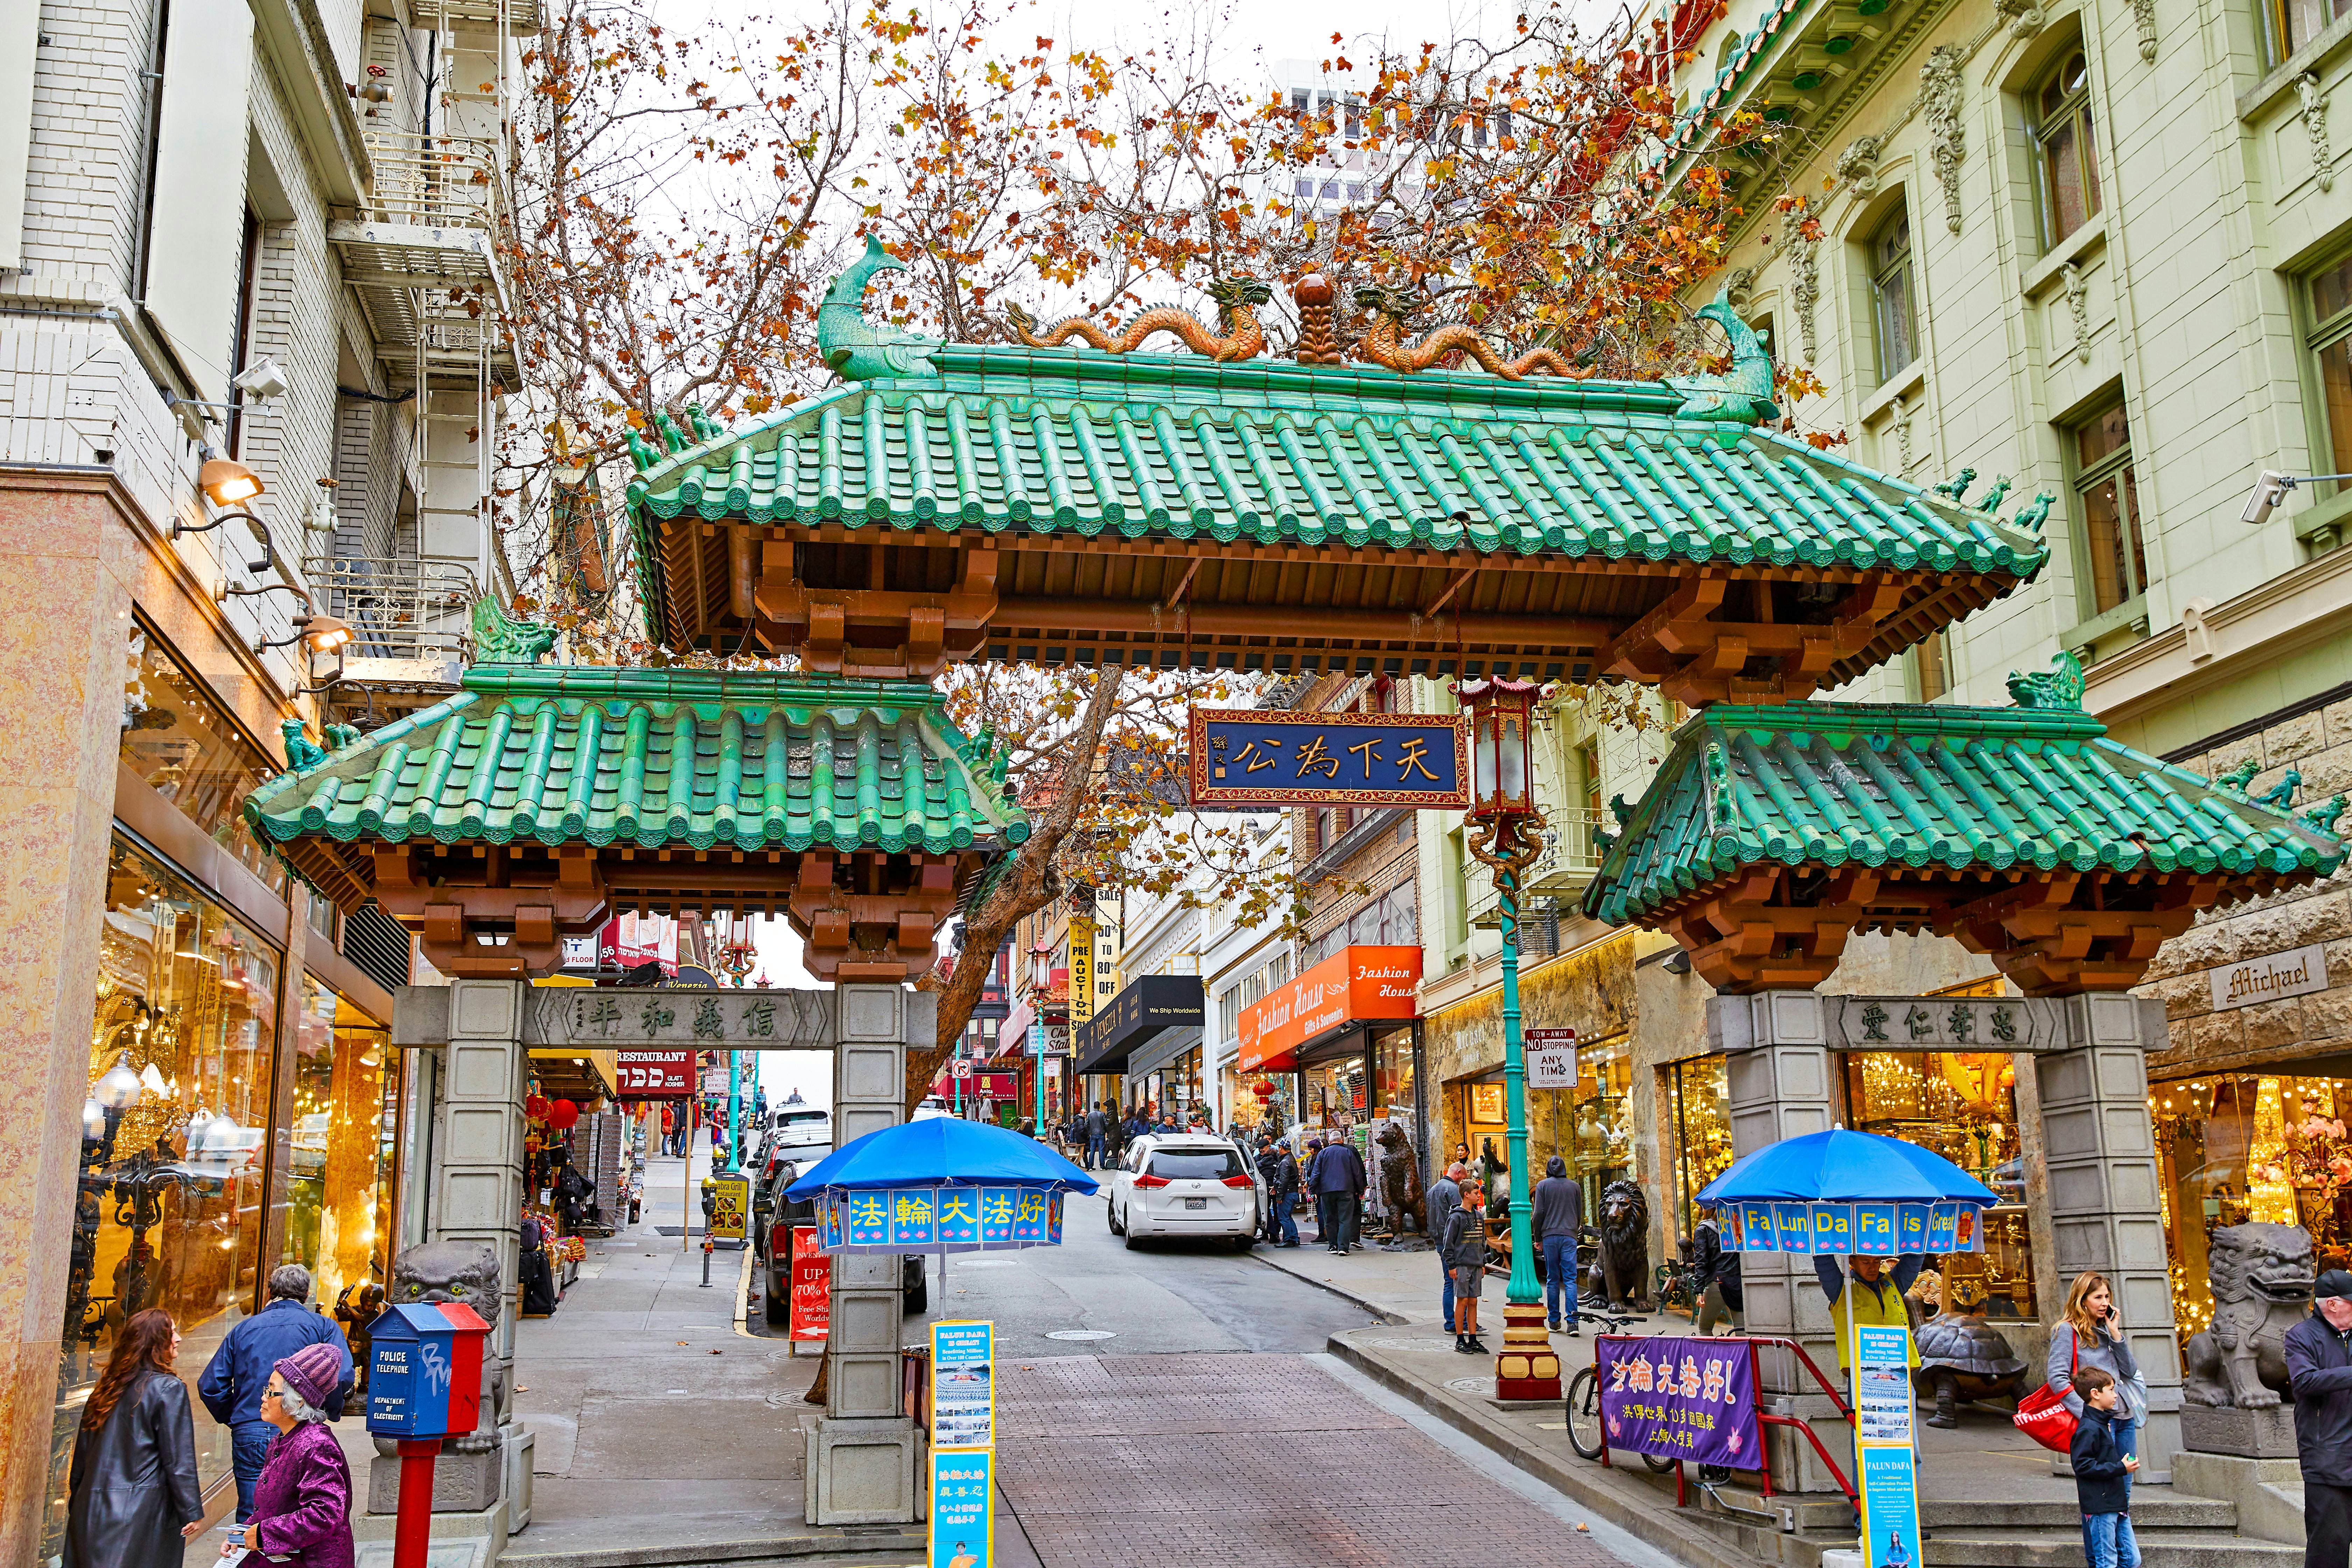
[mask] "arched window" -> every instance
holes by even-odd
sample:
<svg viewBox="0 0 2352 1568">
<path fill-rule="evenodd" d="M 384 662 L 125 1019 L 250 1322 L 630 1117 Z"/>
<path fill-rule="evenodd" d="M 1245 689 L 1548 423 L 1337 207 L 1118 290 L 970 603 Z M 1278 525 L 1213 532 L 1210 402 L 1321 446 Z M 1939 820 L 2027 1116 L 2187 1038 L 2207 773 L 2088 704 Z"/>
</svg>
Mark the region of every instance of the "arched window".
<svg viewBox="0 0 2352 1568">
<path fill-rule="evenodd" d="M 1879 376 L 1882 384 L 1909 366 L 1916 357 L 1918 345 L 1910 233 L 1906 208 L 1899 205 L 1872 239 L 1869 248 Z"/>
<path fill-rule="evenodd" d="M 2094 127 L 2084 53 L 2070 49 L 2032 95 L 2030 133 L 2038 165 L 2038 192 L 2044 250 L 2053 247 L 2101 210 Z"/>
</svg>

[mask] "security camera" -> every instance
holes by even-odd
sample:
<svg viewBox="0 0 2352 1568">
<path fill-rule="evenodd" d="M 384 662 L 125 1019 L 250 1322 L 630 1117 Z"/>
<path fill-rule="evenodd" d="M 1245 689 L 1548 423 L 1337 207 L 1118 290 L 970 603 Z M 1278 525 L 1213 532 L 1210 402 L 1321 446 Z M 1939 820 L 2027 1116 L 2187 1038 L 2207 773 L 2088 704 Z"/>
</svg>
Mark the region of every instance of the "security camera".
<svg viewBox="0 0 2352 1568">
<path fill-rule="evenodd" d="M 266 358 L 232 378 L 231 384 L 246 393 L 256 402 L 265 401 L 284 395 L 290 387 L 284 372 L 272 361 Z"/>
<path fill-rule="evenodd" d="M 2266 521 L 2273 509 L 2284 501 L 2297 481 L 2294 477 L 2275 470 L 2264 470 L 2259 478 L 2242 515 L 2242 521 L 2250 526 L 2260 525 Z"/>
</svg>

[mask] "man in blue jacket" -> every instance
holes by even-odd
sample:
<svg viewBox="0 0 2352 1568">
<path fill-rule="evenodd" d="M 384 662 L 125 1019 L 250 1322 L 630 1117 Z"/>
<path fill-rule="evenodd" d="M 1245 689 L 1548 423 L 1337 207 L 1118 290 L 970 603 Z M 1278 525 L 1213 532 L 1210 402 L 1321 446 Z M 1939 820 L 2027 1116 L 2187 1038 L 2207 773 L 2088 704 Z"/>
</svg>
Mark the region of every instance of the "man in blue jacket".
<svg viewBox="0 0 2352 1568">
<path fill-rule="evenodd" d="M 1311 1161 L 1307 1175 L 1307 1185 L 1316 1196 L 1321 1237 L 1329 1249 L 1345 1257 L 1354 1243 L 1358 1205 L 1369 1184 L 1364 1163 L 1342 1131 L 1323 1146 Z"/>
<path fill-rule="evenodd" d="M 238 1494 L 237 1522 L 251 1519 L 255 1489 L 269 1443 L 278 1429 L 259 1415 L 260 1402 L 277 1362 L 312 1343 L 332 1344 L 340 1359 L 337 1384 L 323 1410 L 331 1420 L 339 1418 L 354 1384 L 353 1366 L 347 1341 L 333 1321 L 305 1305 L 312 1285 L 310 1271 L 290 1263 L 273 1270 L 268 1279 L 269 1300 L 261 1311 L 237 1323 L 227 1334 L 197 1384 L 197 1393 L 215 1420 L 231 1431 L 233 1466 Z"/>
<path fill-rule="evenodd" d="M 2343 1568 L 2352 1557 L 2352 1273 L 2334 1268 L 2319 1274 L 2315 1289 L 2314 1315 L 2293 1326 L 2284 1336 L 2284 1357 L 2291 1379 L 2306 1525 L 2306 1568 Z"/>
</svg>

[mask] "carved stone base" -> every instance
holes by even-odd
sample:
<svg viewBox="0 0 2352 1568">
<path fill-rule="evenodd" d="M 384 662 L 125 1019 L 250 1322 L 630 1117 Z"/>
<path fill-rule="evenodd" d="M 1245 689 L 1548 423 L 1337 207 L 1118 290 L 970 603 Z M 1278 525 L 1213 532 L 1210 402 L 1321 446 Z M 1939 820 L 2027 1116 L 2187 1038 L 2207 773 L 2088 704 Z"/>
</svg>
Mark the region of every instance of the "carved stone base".
<svg viewBox="0 0 2352 1568">
<path fill-rule="evenodd" d="M 1496 1399 L 1501 1400 L 1558 1400 L 1562 1397 L 1559 1360 L 1546 1331 L 1544 1308 L 1539 1302 L 1519 1305 L 1506 1304 L 1504 1310 L 1506 1324 L 1502 1345 L 1497 1354 Z"/>
<path fill-rule="evenodd" d="M 2189 1450 L 2253 1458 L 2292 1458 L 2297 1456 L 2296 1435 L 2292 1407 L 2284 1405 L 2265 1409 L 2245 1409 L 2183 1404 L 2179 1412 L 2183 1446 Z"/>
<path fill-rule="evenodd" d="M 433 1509 L 436 1513 L 472 1513 L 492 1509 L 500 1503 L 506 1462 L 504 1454 L 495 1446 L 488 1451 L 458 1454 L 445 1451 L 434 1463 Z M 378 1456 L 370 1462 L 368 1513 L 393 1514 L 397 1512 L 401 1459 Z"/>
</svg>

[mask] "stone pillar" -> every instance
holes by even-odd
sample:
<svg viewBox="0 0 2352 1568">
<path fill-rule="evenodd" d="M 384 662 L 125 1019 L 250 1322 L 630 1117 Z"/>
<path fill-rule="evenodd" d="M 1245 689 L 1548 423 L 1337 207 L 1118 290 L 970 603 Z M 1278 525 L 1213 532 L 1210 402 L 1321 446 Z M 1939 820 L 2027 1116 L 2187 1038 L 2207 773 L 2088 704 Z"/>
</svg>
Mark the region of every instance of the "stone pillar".
<svg viewBox="0 0 2352 1568">
<path fill-rule="evenodd" d="M 1837 1060 L 1821 996 L 1811 992 L 1780 992 L 1710 998 L 1706 1005 L 1710 1042 L 1726 1055 L 1735 1159 L 1786 1139 L 1828 1131 L 1838 1121 Z M 1795 1339 L 1824 1375 L 1835 1380 L 1838 1362 L 1828 1307 L 1810 1258 L 1749 1254 L 1740 1258 L 1746 1327 L 1750 1333 Z M 1767 1404 L 1808 1420 L 1851 1479 L 1852 1432 L 1797 1357 L 1784 1350 L 1767 1349 L 1758 1358 Z M 1836 1493 L 1837 1484 L 1799 1434 L 1776 1426 L 1764 1434 L 1776 1490 Z"/>
<path fill-rule="evenodd" d="M 806 1462 L 806 1519 L 814 1525 L 911 1523 L 917 1517 L 920 1446 L 915 1425 L 901 1410 L 899 1357 L 901 1311 L 900 1261 L 897 1255 L 840 1255 L 834 1259 L 830 1301 L 826 1413 L 810 1429 Z M 936 996 L 893 984 L 842 984 L 836 988 L 834 1123 L 838 1145 L 903 1121 L 906 1052 L 909 1040 L 929 1042 L 936 1031 Z"/>
<path fill-rule="evenodd" d="M 2163 1002 L 2118 994 L 2085 994 L 2062 999 L 2065 1048 L 2036 1058 L 2056 1275 L 2046 1286 L 2053 1302 L 2061 1301 L 2075 1276 L 2095 1269 L 2111 1280 L 2123 1331 L 2150 1388 L 2150 1418 L 2139 1442 L 2143 1482 L 2167 1483 L 2180 1440 L 2181 1376 L 2145 1069 L 2145 1055 L 2168 1042 Z"/>
<path fill-rule="evenodd" d="M 0 581 L 9 609 L 0 623 L 0 688 L 11 722 L 10 786 L 0 815 L 0 933 L 10 957 L 0 976 L 0 1105 L 12 1132 L 0 1147 L 0 1563 L 37 1562 L 53 1478 L 51 1445 L 79 1169 L 80 1110 L 87 1095 L 136 552 L 131 503 L 110 474 L 68 476 L 14 470 L 0 474 Z"/>
<path fill-rule="evenodd" d="M 497 1256 L 501 1301 L 485 1352 L 481 1424 L 472 1435 L 449 1440 L 435 1467 L 435 1512 L 498 1513 L 488 1531 L 499 1541 L 527 1515 L 528 1503 L 506 1477 L 528 1435 L 511 1420 L 512 1362 L 520 1308 L 520 1224 L 524 1197 L 524 1099 L 527 1079 L 526 1013 L 533 990 L 527 981 L 458 978 L 448 984 L 446 1045 L 436 1109 L 435 1163 L 428 1176 L 432 1196 L 429 1242 L 489 1248 Z M 397 1508 L 398 1459 L 383 1454 L 381 1445 L 370 1476 L 369 1512 L 383 1515 Z"/>
</svg>

